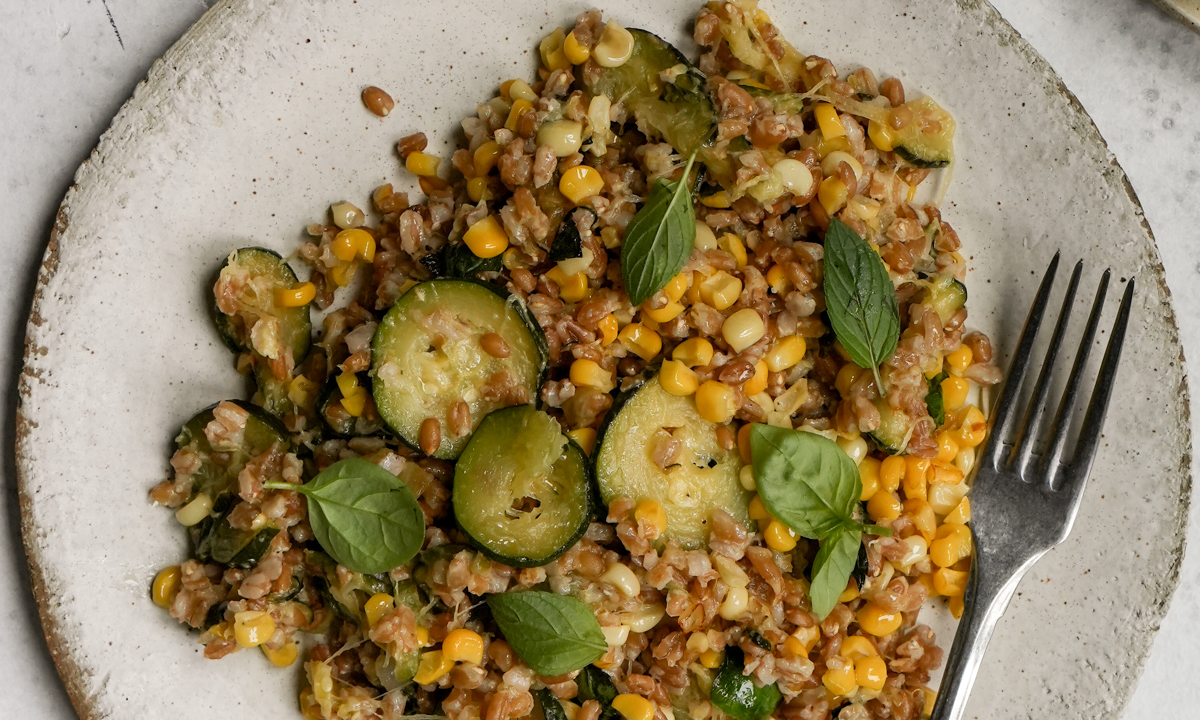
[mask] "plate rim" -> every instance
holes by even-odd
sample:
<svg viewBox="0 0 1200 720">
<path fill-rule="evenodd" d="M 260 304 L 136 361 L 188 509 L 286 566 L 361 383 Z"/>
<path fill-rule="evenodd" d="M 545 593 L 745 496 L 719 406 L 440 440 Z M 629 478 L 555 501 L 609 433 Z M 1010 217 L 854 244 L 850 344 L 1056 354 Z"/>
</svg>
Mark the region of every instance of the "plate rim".
<svg viewBox="0 0 1200 720">
<path fill-rule="evenodd" d="M 1158 7 L 1179 22 L 1195 32 L 1200 33 L 1200 7 L 1194 8 L 1186 8 L 1177 0 L 1152 0 Z"/>
<path fill-rule="evenodd" d="M 164 80 L 168 67 L 166 60 L 192 44 L 194 37 L 239 8 L 234 0 L 224 0 L 212 6 L 156 59 L 117 112 L 79 167 L 55 214 L 55 220 L 38 270 L 25 333 L 14 417 L 14 448 L 21 535 L 29 573 L 31 588 L 46 645 L 73 708 L 81 720 L 103 720 L 103 715 L 86 687 L 84 670 L 71 652 L 70 643 L 50 608 L 55 596 L 49 590 L 36 537 L 38 529 L 33 520 L 33 497 L 30 490 L 25 447 L 34 424 L 26 417 L 25 404 L 30 392 L 30 361 L 38 352 L 32 336 L 44 321 L 40 312 L 45 291 L 59 269 L 59 242 L 68 225 L 68 211 L 81 186 L 80 176 L 114 139 L 114 130 L 145 86 Z M 964 11 L 981 10 L 983 19 L 1049 82 L 1055 83 L 1075 119 L 1085 122 L 1084 133 L 1092 135 L 1101 144 L 1136 212 L 1137 218 L 1150 242 L 1152 254 L 1146 263 L 1166 302 L 1165 324 L 1178 349 L 1182 381 L 1179 389 L 1181 409 L 1187 422 L 1186 450 L 1180 459 L 1181 485 L 1178 512 L 1175 517 L 1177 544 L 1171 551 L 1170 575 L 1163 579 L 1159 601 L 1148 609 L 1155 625 L 1149 641 L 1128 659 L 1137 669 L 1132 682 L 1117 694 L 1115 708 L 1118 718 L 1135 691 L 1154 643 L 1153 639 L 1174 598 L 1187 542 L 1193 481 L 1193 440 L 1189 377 L 1172 294 L 1167 283 L 1158 243 L 1130 180 L 1088 112 L 1050 63 L 988 0 L 954 0 Z M 1200 33 L 1200 17 L 1187 16 L 1172 0 L 1153 0 L 1158 6 Z M 257 12 L 261 14 L 278 0 L 260 5 Z"/>
</svg>

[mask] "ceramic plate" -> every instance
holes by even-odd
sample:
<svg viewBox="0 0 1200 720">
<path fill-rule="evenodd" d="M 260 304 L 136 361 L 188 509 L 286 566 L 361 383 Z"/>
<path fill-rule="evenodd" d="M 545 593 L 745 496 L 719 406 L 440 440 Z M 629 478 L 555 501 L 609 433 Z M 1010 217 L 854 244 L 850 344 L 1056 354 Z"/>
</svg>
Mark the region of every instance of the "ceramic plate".
<svg viewBox="0 0 1200 720">
<path fill-rule="evenodd" d="M 1161 7 L 1176 18 L 1200 33 L 1200 0 L 1153 0 Z"/>
<path fill-rule="evenodd" d="M 370 190 L 383 182 L 412 186 L 393 152 L 394 140 L 417 129 L 430 133 L 432 151 L 449 157 L 460 121 L 508 77 L 532 75 L 536 41 L 592 4 L 543 0 L 475 0 L 440 4 L 371 0 L 227 0 L 214 6 L 152 69 L 76 177 L 49 243 L 30 319 L 18 422 L 18 452 L 25 539 L 48 642 L 77 710 L 84 719 L 286 717 L 294 708 L 300 669 L 274 670 L 258 652 L 207 662 L 194 638 L 150 602 L 148 586 L 156 571 L 185 557 L 185 536 L 169 513 L 148 503 L 148 490 L 168 474 L 171 438 L 194 410 L 245 391 L 205 312 L 209 275 L 229 249 L 253 243 L 291 253 L 307 223 L 323 219 L 329 202 L 349 198 L 366 208 Z M 1093 479 L 1072 537 L 1038 564 L 1022 583 L 984 662 L 968 717 L 1116 718 L 1130 693 L 1176 582 L 1189 494 L 1190 446 L 1187 391 L 1181 351 L 1157 250 L 1127 180 L 1087 116 L 1050 68 L 985 1 L 849 0 L 841 3 L 779 2 L 767 10 L 800 51 L 828 56 L 845 72 L 861 63 L 939 98 L 959 120 L 957 167 L 943 212 L 959 232 L 970 256 L 971 324 L 991 334 L 1003 356 L 1015 340 L 1036 283 L 1054 251 L 1085 260 L 1088 286 L 1110 265 L 1119 281 L 1136 274 L 1139 287 L 1125 360 Z M 608 0 L 600 5 L 626 25 L 649 28 L 690 50 L 687 26 L 699 3 Z M 369 83 L 389 88 L 398 104 L 387 119 L 365 112 L 358 93 Z"/>
</svg>

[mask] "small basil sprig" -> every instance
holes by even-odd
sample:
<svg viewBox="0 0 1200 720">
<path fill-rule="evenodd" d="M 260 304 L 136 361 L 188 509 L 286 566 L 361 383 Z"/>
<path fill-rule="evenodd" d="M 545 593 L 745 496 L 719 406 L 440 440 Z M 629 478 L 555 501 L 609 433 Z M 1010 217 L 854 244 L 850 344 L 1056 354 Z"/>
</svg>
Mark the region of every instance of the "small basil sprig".
<svg viewBox="0 0 1200 720">
<path fill-rule="evenodd" d="M 695 211 L 688 179 L 695 157 L 694 152 L 688 159 L 680 180 L 673 182 L 660 177 L 654 184 L 645 203 L 627 227 L 623 242 L 620 261 L 625 288 L 632 304 L 639 305 L 659 290 L 684 267 L 693 250 L 695 235 Z"/>
<path fill-rule="evenodd" d="M 895 290 L 882 260 L 866 241 L 840 220 L 832 219 L 825 238 L 824 277 L 827 310 L 835 335 L 856 365 L 872 370 L 878 391 L 882 394 L 884 390 L 878 368 L 896 349 L 899 336 L 899 312 Z"/>
<path fill-rule="evenodd" d="M 854 567 L 863 530 L 878 535 L 891 535 L 886 528 L 864 525 L 855 519 L 854 512 L 862 493 L 862 485 L 857 466 L 836 443 L 816 434 L 755 423 L 751 428 L 750 440 L 755 479 L 759 494 L 772 516 L 803 537 L 822 542 L 813 564 L 810 589 L 813 611 L 821 620 L 828 615 L 845 589 Z"/>
<path fill-rule="evenodd" d="M 383 573 L 409 562 L 421 548 L 424 538 L 424 515 L 410 489 L 392 473 L 363 459 L 353 458 L 334 463 L 305 485 L 277 482 L 264 484 L 266 488 L 296 491 L 306 497 L 310 524 L 321 547 L 340 564 L 353 571 L 364 574 Z"/>
<path fill-rule="evenodd" d="M 531 590 L 490 595 L 487 602 L 497 625 L 514 652 L 533 670 L 542 676 L 556 676 L 583 668 L 603 656 L 608 646 L 594 613 L 589 606 L 574 598 L 548 592 Z"/>
</svg>

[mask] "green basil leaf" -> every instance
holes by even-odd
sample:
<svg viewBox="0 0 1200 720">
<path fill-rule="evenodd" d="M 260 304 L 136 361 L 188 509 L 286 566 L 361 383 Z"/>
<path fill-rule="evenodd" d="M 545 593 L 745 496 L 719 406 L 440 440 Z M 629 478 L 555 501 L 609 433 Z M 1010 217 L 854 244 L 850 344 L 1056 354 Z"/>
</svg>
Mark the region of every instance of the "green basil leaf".
<svg viewBox="0 0 1200 720">
<path fill-rule="evenodd" d="M 424 542 L 424 515 L 410 489 L 392 473 L 363 459 L 353 458 L 334 463 L 305 485 L 282 483 L 266 483 L 267 488 L 294 490 L 307 498 L 310 525 L 321 547 L 340 564 L 353 571 L 364 574 L 382 573 L 410 562 Z"/>
<path fill-rule="evenodd" d="M 760 496 L 770 513 L 800 535 L 812 539 L 823 539 L 841 525 L 855 523 L 853 513 L 862 493 L 861 479 L 856 465 L 836 443 L 817 434 L 755 423 L 751 429 L 750 439 L 755 478 Z"/>
<path fill-rule="evenodd" d="M 592 608 L 577 599 L 549 592 L 531 590 L 490 595 L 487 601 L 497 625 L 514 652 L 533 670 L 543 676 L 556 676 L 583 668 L 603 656 L 608 647 Z"/>
<path fill-rule="evenodd" d="M 828 315 L 837 338 L 855 363 L 861 367 L 871 369 L 881 394 L 883 387 L 878 368 L 895 350 L 899 336 L 899 311 L 894 287 L 880 257 L 863 238 L 839 220 L 833 219 L 825 237 L 824 286 Z"/>
<path fill-rule="evenodd" d="M 943 371 L 934 378 L 927 380 L 927 394 L 925 400 L 927 409 L 930 416 L 939 427 L 945 423 L 945 415 L 944 402 L 941 385 L 942 381 L 948 377 L 947 373 Z"/>
<path fill-rule="evenodd" d="M 627 293 L 633 305 L 639 305 L 666 285 L 668 281 L 680 272 L 693 251 L 695 235 L 695 211 L 689 186 L 688 179 L 695 157 L 694 153 L 689 157 L 680 181 L 673 182 L 660 178 L 654 184 L 645 203 L 627 227 L 621 250 L 621 269 Z"/>
<path fill-rule="evenodd" d="M 857 524 L 841 524 L 823 541 L 813 562 L 810 589 L 810 595 L 813 613 L 822 621 L 836 605 L 841 594 L 846 588 L 856 563 L 861 545 L 861 531 Z"/>
</svg>

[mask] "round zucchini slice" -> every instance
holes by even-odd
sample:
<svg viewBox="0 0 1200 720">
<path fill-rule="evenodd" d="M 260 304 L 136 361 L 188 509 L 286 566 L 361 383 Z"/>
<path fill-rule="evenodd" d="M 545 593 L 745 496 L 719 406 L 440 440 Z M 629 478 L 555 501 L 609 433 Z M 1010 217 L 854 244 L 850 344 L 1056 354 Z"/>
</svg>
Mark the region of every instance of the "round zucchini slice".
<svg viewBox="0 0 1200 720">
<path fill-rule="evenodd" d="M 437 279 L 415 285 L 396 302 L 379 324 L 372 342 L 373 397 L 381 419 L 406 443 L 418 449 L 420 425 L 429 417 L 441 422 L 441 442 L 432 457 L 454 460 L 463 450 L 471 434 L 486 414 L 500 408 L 533 401 L 537 396 L 548 358 L 545 336 L 523 302 L 487 284 L 463 279 Z M 457 438 L 449 432 L 448 412 L 461 400 L 466 402 L 471 416 L 470 432 Z M 509 350 L 508 357 L 498 358 L 484 351 L 481 339 L 491 332 L 502 337 Z"/>
<path fill-rule="evenodd" d="M 487 556 L 512 567 L 538 567 L 553 561 L 580 540 L 591 519 L 591 471 L 584 452 L 564 435 L 558 421 L 529 404 L 494 411 L 483 419 L 455 465 L 452 500 L 457 523 Z"/>
<path fill-rule="evenodd" d="M 692 397 L 679 397 L 666 392 L 655 377 L 635 390 L 615 407 L 599 441 L 595 471 L 601 498 L 606 504 L 622 496 L 638 501 L 655 500 L 661 503 L 667 514 L 667 527 L 664 536 L 689 549 L 706 546 L 711 512 L 720 507 L 740 522 L 749 525 L 748 503 L 749 495 L 738 480 L 741 463 L 736 449 L 727 451 L 718 444 L 715 424 L 700 416 Z M 662 469 L 652 458 L 656 444 L 662 441 L 665 432 L 682 444 L 676 463 Z"/>
<path fill-rule="evenodd" d="M 216 327 L 225 343 L 235 352 L 249 351 L 268 360 L 281 358 L 284 348 L 290 348 L 294 365 L 298 365 L 307 356 L 311 343 L 311 320 L 308 306 L 284 308 L 276 303 L 276 291 L 291 289 L 299 283 L 294 271 L 278 253 L 264 248 L 249 247 L 237 250 L 230 254 L 219 272 L 214 290 L 213 311 Z M 233 310 L 229 315 L 222 307 Z"/>
<path fill-rule="evenodd" d="M 238 475 L 248 460 L 266 451 L 276 442 L 288 447 L 287 431 L 276 418 L 257 406 L 243 401 L 229 401 L 246 411 L 249 415 L 241 441 L 234 446 L 212 447 L 205 433 L 205 428 L 214 418 L 214 410 L 219 403 L 206 408 L 185 423 L 175 440 L 177 449 L 189 448 L 198 455 L 201 461 L 200 469 L 193 474 L 193 493 L 206 493 L 215 500 L 236 486 Z"/>
</svg>

